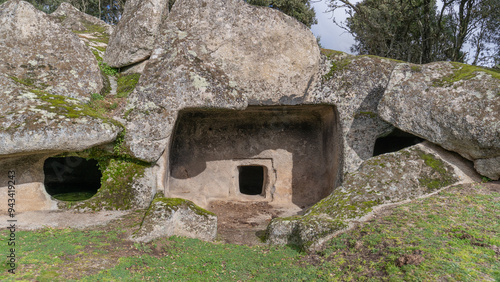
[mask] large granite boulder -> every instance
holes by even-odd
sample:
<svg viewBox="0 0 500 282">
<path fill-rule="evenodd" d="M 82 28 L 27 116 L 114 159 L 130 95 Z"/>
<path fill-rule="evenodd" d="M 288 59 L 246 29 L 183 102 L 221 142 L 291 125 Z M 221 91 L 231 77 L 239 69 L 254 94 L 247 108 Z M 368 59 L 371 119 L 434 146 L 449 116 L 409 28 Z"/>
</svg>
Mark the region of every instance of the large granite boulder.
<svg viewBox="0 0 500 282">
<path fill-rule="evenodd" d="M 184 199 L 174 198 L 166 198 L 157 196 L 146 213 L 143 221 L 139 230 L 131 236 L 132 240 L 140 242 L 148 242 L 157 238 L 175 236 L 182 236 L 199 239 L 207 241 L 213 241 L 217 233 L 217 217 L 216 215 L 197 206 L 193 203 Z"/>
<path fill-rule="evenodd" d="M 25 1 L 13 0 L 0 5 L 0 59 L 0 138 L 2 142 L 0 146 L 0 156 L 4 155 L 48 152 L 79 151 L 97 145 L 112 142 L 121 130 L 119 125 L 100 115 L 90 108 L 87 103 L 90 99 L 91 93 L 98 93 L 102 87 L 101 74 L 96 59 L 89 49 L 73 34 L 52 21 L 49 17 Z"/>
<path fill-rule="evenodd" d="M 153 53 L 134 93 L 129 97 L 127 134 L 126 143 L 135 157 L 148 161 L 156 161 L 168 145 L 168 139 L 171 133 L 179 110 L 192 107 L 242 109 L 249 105 L 293 105 L 303 103 L 307 96 L 308 90 L 317 78 L 320 64 L 320 53 L 314 36 L 306 27 L 292 18 L 278 11 L 267 8 L 251 6 L 241 0 L 220 0 L 210 1 L 178 0 L 172 9 L 167 20 L 162 24 Z"/>
<path fill-rule="evenodd" d="M 308 97 L 308 103 L 319 104 L 334 104 L 338 112 L 342 130 L 343 148 L 344 172 L 351 172 L 356 170 L 362 162 L 373 156 L 374 145 L 377 138 L 391 132 L 395 128 L 380 118 L 378 114 L 378 104 L 383 95 L 393 70 L 399 63 L 398 61 L 374 56 L 354 56 L 341 52 L 329 50 L 323 50 L 324 55 L 322 83 L 313 89 Z"/>
<path fill-rule="evenodd" d="M 90 98 L 90 93 L 99 93 L 103 85 L 100 71 L 96 59 L 88 48 L 73 34 L 52 21 L 46 14 L 36 9 L 30 4 L 24 1 L 12 0 L 0 5 L 0 59 L 0 73 L 5 75 L 23 84 L 47 91 L 52 94 L 75 98 Z"/>
<path fill-rule="evenodd" d="M 90 47 L 92 51 L 100 61 L 106 49 L 110 36 L 113 32 L 113 27 L 105 22 L 97 18 L 80 11 L 69 3 L 64 2 L 58 7 L 59 8 L 48 16 L 55 22 L 59 24 L 66 29 L 76 34 L 86 45 Z"/>
<path fill-rule="evenodd" d="M 168 15 L 168 0 L 154 0 L 150 1 L 134 0 L 130 0 L 126 2 L 123 15 L 116 27 L 115 33 L 111 36 L 108 48 L 104 57 L 104 62 L 113 67 L 119 68 L 131 65 L 146 60 L 151 54 L 159 27 L 161 23 Z"/>
<path fill-rule="evenodd" d="M 305 215 L 286 218 L 276 218 L 269 224 L 267 232 L 268 236 L 267 241 L 271 244 L 286 245 L 296 245 L 307 250 L 313 250 L 321 245 L 321 242 L 339 232 L 351 227 L 353 222 L 365 220 L 370 213 L 379 206 L 417 198 L 433 192 L 439 189 L 465 180 L 467 176 L 444 160 L 452 157 L 447 152 L 428 143 L 422 143 L 394 153 L 386 154 L 371 158 L 363 163 L 358 171 L 347 174 L 342 185 L 334 190 L 332 194 L 322 200 L 306 211 Z"/>
<path fill-rule="evenodd" d="M 80 11 L 76 8 L 67 2 L 62 2 L 57 10 L 50 14 L 50 18 L 51 17 L 55 19 L 64 27 L 69 30 L 79 33 L 90 31 L 102 33 L 106 33 L 109 37 L 113 32 L 113 27 L 100 19 L 87 14 Z"/>
<path fill-rule="evenodd" d="M 379 105 L 378 110 L 381 117 L 388 122 L 405 131 L 421 137 L 439 145 L 446 149 L 457 152 L 468 159 L 474 161 L 476 170 L 480 173 L 493 179 L 500 179 L 500 73 L 472 66 L 456 63 L 438 62 L 420 66 L 400 63 L 394 71 L 386 91 Z"/>
</svg>

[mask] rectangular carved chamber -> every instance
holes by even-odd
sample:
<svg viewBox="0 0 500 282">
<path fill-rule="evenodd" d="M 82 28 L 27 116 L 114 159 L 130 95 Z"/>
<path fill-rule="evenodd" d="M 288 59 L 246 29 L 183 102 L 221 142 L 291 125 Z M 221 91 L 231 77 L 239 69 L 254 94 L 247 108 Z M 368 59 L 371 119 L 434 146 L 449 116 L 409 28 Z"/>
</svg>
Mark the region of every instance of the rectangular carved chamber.
<svg viewBox="0 0 500 282">
<path fill-rule="evenodd" d="M 266 201 L 281 204 L 294 204 L 298 206 L 310 206 L 331 193 L 337 182 L 341 173 L 341 137 L 336 111 L 333 106 L 253 106 L 241 111 L 235 110 L 192 109 L 184 110 L 179 113 L 170 147 L 169 162 L 170 168 L 166 193 L 170 196 L 186 198 L 204 206 L 211 200 L 231 199 L 236 200 Z"/>
</svg>

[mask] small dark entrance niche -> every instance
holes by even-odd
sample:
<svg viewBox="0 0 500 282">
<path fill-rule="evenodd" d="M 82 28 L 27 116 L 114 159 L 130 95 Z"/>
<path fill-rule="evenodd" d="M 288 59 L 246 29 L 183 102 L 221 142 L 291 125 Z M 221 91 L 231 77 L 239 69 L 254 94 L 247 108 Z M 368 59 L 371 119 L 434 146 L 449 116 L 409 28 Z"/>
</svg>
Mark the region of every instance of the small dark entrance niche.
<svg viewBox="0 0 500 282">
<path fill-rule="evenodd" d="M 263 193 L 264 181 L 264 166 L 239 166 L 239 185 L 240 193 L 248 195 L 260 195 Z"/>
<path fill-rule="evenodd" d="M 415 145 L 424 141 L 424 139 L 411 134 L 400 130 L 396 128 L 389 135 L 382 137 L 378 138 L 375 143 L 374 148 L 373 156 L 375 156 L 387 153 L 394 152 L 398 151 L 411 146 Z"/>
<path fill-rule="evenodd" d="M 66 201 L 79 201 L 88 199 L 96 194 L 101 185 L 100 185 L 102 174 L 98 167 L 98 162 L 95 160 L 88 160 L 77 157 L 66 157 L 62 158 L 48 158 L 44 164 L 44 173 L 45 177 L 44 184 L 48 194 L 59 200 Z"/>
</svg>

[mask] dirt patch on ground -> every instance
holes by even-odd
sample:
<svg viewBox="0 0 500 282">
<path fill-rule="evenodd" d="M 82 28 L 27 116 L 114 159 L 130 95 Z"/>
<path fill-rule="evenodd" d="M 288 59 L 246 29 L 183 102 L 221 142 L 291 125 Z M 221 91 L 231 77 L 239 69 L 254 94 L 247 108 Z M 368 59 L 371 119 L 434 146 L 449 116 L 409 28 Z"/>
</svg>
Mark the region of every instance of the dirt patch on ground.
<svg viewBox="0 0 500 282">
<path fill-rule="evenodd" d="M 223 242 L 244 245 L 263 245 L 262 239 L 265 234 L 265 231 L 271 219 L 278 217 L 284 217 L 294 215 L 299 213 L 303 210 L 296 206 L 277 207 L 273 206 L 266 202 L 251 202 L 229 201 L 212 201 L 208 206 L 208 210 L 214 213 L 218 216 L 218 240 Z"/>
<path fill-rule="evenodd" d="M 7 215 L 0 215 L 0 228 L 7 228 L 9 223 L 6 220 L 13 219 L 17 220 L 17 228 L 23 230 L 34 230 L 46 227 L 55 228 L 67 228 L 69 227 L 79 229 L 95 226 L 107 225 L 109 222 L 119 218 L 127 214 L 129 212 L 119 211 L 111 211 L 91 212 L 85 213 L 69 211 L 29 211 L 16 214 L 14 218 L 11 218 Z"/>
<path fill-rule="evenodd" d="M 496 181 L 491 181 L 483 184 L 486 188 L 493 192 L 495 192 L 500 193 L 500 180 Z"/>
</svg>

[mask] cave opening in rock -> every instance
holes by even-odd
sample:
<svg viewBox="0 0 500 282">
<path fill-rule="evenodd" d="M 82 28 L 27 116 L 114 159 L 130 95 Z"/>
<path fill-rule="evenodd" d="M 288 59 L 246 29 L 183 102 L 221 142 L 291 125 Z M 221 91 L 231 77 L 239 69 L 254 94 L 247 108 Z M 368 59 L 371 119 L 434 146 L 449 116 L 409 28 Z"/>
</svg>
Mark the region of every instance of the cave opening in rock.
<svg viewBox="0 0 500 282">
<path fill-rule="evenodd" d="M 374 148 L 373 156 L 375 156 L 387 153 L 394 152 L 398 151 L 411 146 L 415 145 L 424 141 L 424 139 L 411 134 L 400 130 L 396 128 L 389 134 L 385 136 L 378 138 L 375 143 Z"/>
<path fill-rule="evenodd" d="M 239 187 L 240 193 L 248 195 L 260 195 L 263 193 L 264 181 L 264 166 L 239 166 Z"/>
<path fill-rule="evenodd" d="M 173 131 L 171 144 L 169 150 L 169 170 L 165 193 L 169 197 L 179 197 L 189 199 L 202 206 L 207 206 L 210 201 L 221 200 L 270 202 L 281 205 L 310 206 L 330 194 L 341 178 L 342 138 L 337 110 L 334 106 L 324 105 L 301 105 L 299 106 L 250 106 L 244 110 L 214 109 L 185 109 L 180 111 Z"/>
<path fill-rule="evenodd" d="M 66 157 L 56 158 L 48 158 L 44 163 L 44 185 L 47 193 L 56 199 L 64 201 L 79 201 L 88 199 L 95 195 L 100 187 L 102 174 L 98 167 L 98 162 L 95 160 L 87 160 L 83 158 L 75 157 Z"/>
</svg>

